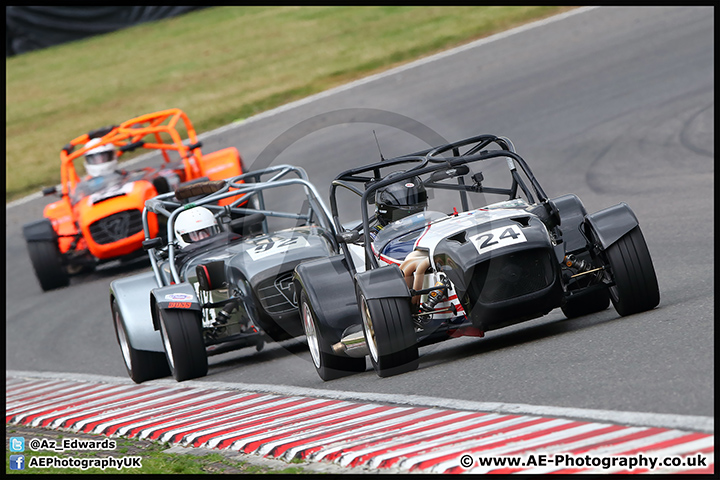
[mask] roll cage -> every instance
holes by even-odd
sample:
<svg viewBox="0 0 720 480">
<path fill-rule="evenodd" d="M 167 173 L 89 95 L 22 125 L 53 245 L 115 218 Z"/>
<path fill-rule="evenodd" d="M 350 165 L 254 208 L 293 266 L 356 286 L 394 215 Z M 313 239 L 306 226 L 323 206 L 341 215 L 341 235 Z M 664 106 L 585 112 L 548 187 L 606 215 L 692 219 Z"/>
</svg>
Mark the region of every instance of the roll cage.
<svg viewBox="0 0 720 480">
<path fill-rule="evenodd" d="M 90 149 L 109 144 L 116 146 L 119 158 L 125 153 L 140 148 L 161 151 L 165 163 L 170 163 L 172 159 L 168 152 L 175 151 L 183 163 L 186 178 L 204 177 L 201 147 L 202 143 L 198 140 L 196 132 L 190 120 L 182 110 L 175 108 L 147 114 L 130 119 L 120 124 L 100 128 L 79 136 L 72 140 L 62 148 L 60 155 L 61 159 L 61 193 L 63 198 L 67 198 L 70 192 L 74 190 L 80 180 L 73 161 L 82 156 Z M 86 144 L 92 138 L 99 138 L 100 142 L 90 148 L 83 146 L 76 150 L 77 146 Z M 187 137 L 185 142 L 180 132 L 181 128 L 185 130 Z"/>
<path fill-rule="evenodd" d="M 485 134 L 473 137 L 407 155 L 382 160 L 376 163 L 344 171 L 331 182 L 330 201 L 332 216 L 341 248 L 353 273 L 356 269 L 347 245 L 358 239 L 360 231 L 368 232 L 374 216 L 370 217 L 364 205 L 374 203 L 374 193 L 381 188 L 417 176 L 429 175 L 423 182 L 424 187 L 458 191 L 463 212 L 469 210 L 467 193 L 486 193 L 508 195 L 508 199 L 516 199 L 520 188 L 531 204 L 542 204 L 550 214 L 555 209 L 524 159 L 515 152 L 514 146 L 508 138 Z M 501 157 L 505 157 L 512 181 L 509 188 L 486 187 L 481 184 L 482 177 L 471 176 L 472 184 L 465 184 L 465 175 L 469 173 L 468 164 Z M 338 187 L 347 189 L 361 197 L 361 209 L 362 221 L 352 229 L 346 229 L 340 221 L 336 197 Z M 417 164 L 390 179 L 383 179 L 381 171 L 391 166 Z M 364 242 L 366 270 L 379 267 L 369 242 Z M 457 178 L 457 184 L 439 183 L 442 179 Z M 517 164 L 529 182 L 529 186 L 519 173 Z M 493 144 L 500 149 L 485 150 Z M 363 184 L 364 191 L 352 185 Z M 467 148 L 466 152 L 460 153 L 463 148 Z"/>
<path fill-rule="evenodd" d="M 179 212 L 198 206 L 202 206 L 212 211 L 217 219 L 245 216 L 255 213 L 270 217 L 303 220 L 309 224 L 315 222 L 330 233 L 328 239 L 337 251 L 338 246 L 335 236 L 335 229 L 332 223 L 329 211 L 314 186 L 309 182 L 307 174 L 303 168 L 287 165 L 280 165 L 249 172 L 227 179 L 209 183 L 213 186 L 214 192 L 185 204 L 176 198 L 180 190 L 159 195 L 146 201 L 142 216 L 145 239 L 143 246 L 148 252 L 154 273 L 159 286 L 165 286 L 158 262 L 168 257 L 173 283 L 181 283 L 176 264 L 176 254 L 174 224 Z M 307 201 L 307 210 L 296 213 L 266 209 L 264 191 L 290 185 L 297 185 L 303 188 Z M 161 237 L 151 238 L 148 220 L 149 212 L 166 218 L 166 232 L 167 244 L 163 242 Z M 218 200 L 237 196 L 239 198 L 224 206 L 217 205 Z M 263 221 L 262 227 L 263 233 L 268 234 L 267 222 Z M 261 178 L 267 175 L 273 175 L 265 181 Z M 283 178 L 292 174 L 298 178 Z"/>
</svg>

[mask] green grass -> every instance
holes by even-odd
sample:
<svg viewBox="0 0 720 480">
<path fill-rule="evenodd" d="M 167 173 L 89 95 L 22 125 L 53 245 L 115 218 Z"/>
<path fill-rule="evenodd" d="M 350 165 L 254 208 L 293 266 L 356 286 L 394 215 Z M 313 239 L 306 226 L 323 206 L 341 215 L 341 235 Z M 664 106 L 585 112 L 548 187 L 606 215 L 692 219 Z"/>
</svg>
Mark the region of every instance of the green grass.
<svg viewBox="0 0 720 480">
<path fill-rule="evenodd" d="M 6 59 L 6 202 L 59 182 L 59 151 L 69 140 L 97 127 L 119 123 L 134 116 L 173 107 L 183 109 L 201 133 L 400 64 L 572 8 L 568 7 L 384 7 L 297 6 L 293 7 L 215 7 L 13 57 Z"/>
<path fill-rule="evenodd" d="M 140 441 L 124 438 L 114 438 L 117 448 L 107 451 L 67 451 L 60 453 L 50 450 L 41 450 L 36 452 L 28 450 L 22 453 L 25 457 L 25 470 L 10 470 L 10 456 L 13 452 L 6 451 L 6 474 L 16 475 L 27 474 L 198 474 L 300 474 L 309 473 L 300 466 L 292 465 L 294 461 L 284 466 L 273 467 L 256 465 L 246 462 L 238 461 L 220 453 L 207 453 L 202 455 L 170 453 L 164 451 L 171 445 L 147 441 Z M 131 457 L 140 457 L 141 468 L 119 468 L 114 467 L 100 468 L 29 467 L 32 457 L 37 457 L 36 462 L 42 457 L 55 457 L 67 461 L 71 458 L 78 462 L 84 459 L 92 461 L 105 459 L 110 456 L 119 459 Z M 74 438 L 79 435 L 66 432 L 52 432 L 46 429 L 37 429 L 34 434 L 27 427 L 23 427 L 23 432 L 18 434 L 13 426 L 6 425 L 6 436 L 24 436 L 27 443 L 33 438 L 44 440 L 53 440 L 60 444 L 62 438 Z M 100 435 L 82 434 L 82 439 L 104 440 L 106 437 Z"/>
</svg>

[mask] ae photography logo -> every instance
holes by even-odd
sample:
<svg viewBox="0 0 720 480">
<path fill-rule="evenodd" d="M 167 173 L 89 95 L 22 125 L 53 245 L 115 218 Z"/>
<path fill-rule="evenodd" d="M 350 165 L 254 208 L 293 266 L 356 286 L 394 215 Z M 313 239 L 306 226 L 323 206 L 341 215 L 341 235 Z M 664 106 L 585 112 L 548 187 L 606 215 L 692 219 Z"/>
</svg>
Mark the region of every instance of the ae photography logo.
<svg viewBox="0 0 720 480">
<path fill-rule="evenodd" d="M 120 470 L 125 469 L 137 469 L 142 468 L 142 457 L 136 456 L 110 457 L 112 456 L 82 458 L 35 455 L 28 457 L 22 454 L 12 454 L 9 458 L 9 470 L 17 470 L 51 468 L 87 470 L 91 468 Z M 45 451 L 63 452 L 67 450 L 115 450 L 116 443 L 113 439 L 89 440 L 74 438 L 66 438 L 61 440 L 43 439 L 32 438 L 28 441 L 27 446 L 32 452 Z M 9 452 L 24 452 L 26 448 L 25 437 L 10 437 L 8 444 Z"/>
</svg>

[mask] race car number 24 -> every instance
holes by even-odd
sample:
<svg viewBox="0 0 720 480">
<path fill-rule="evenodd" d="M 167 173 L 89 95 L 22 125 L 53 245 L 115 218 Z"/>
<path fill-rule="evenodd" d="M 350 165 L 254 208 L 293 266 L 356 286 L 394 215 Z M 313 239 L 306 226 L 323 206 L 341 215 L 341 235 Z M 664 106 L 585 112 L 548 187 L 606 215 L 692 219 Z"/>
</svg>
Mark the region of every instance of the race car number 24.
<svg viewBox="0 0 720 480">
<path fill-rule="evenodd" d="M 497 228 L 482 233 L 469 238 L 480 254 L 485 253 L 495 249 L 514 244 L 526 242 L 527 240 L 520 227 L 515 225 L 510 225 Z"/>
</svg>

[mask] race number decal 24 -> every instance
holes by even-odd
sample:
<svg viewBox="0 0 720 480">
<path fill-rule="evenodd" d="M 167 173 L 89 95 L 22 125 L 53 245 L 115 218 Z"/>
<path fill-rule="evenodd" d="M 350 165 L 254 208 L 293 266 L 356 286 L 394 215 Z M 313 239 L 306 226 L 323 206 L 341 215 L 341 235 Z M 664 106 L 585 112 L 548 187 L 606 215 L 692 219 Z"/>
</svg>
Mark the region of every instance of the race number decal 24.
<svg viewBox="0 0 720 480">
<path fill-rule="evenodd" d="M 480 254 L 499 248 L 518 243 L 526 242 L 527 240 L 521 228 L 517 225 L 509 225 L 490 230 L 474 236 L 470 238 Z"/>
</svg>

